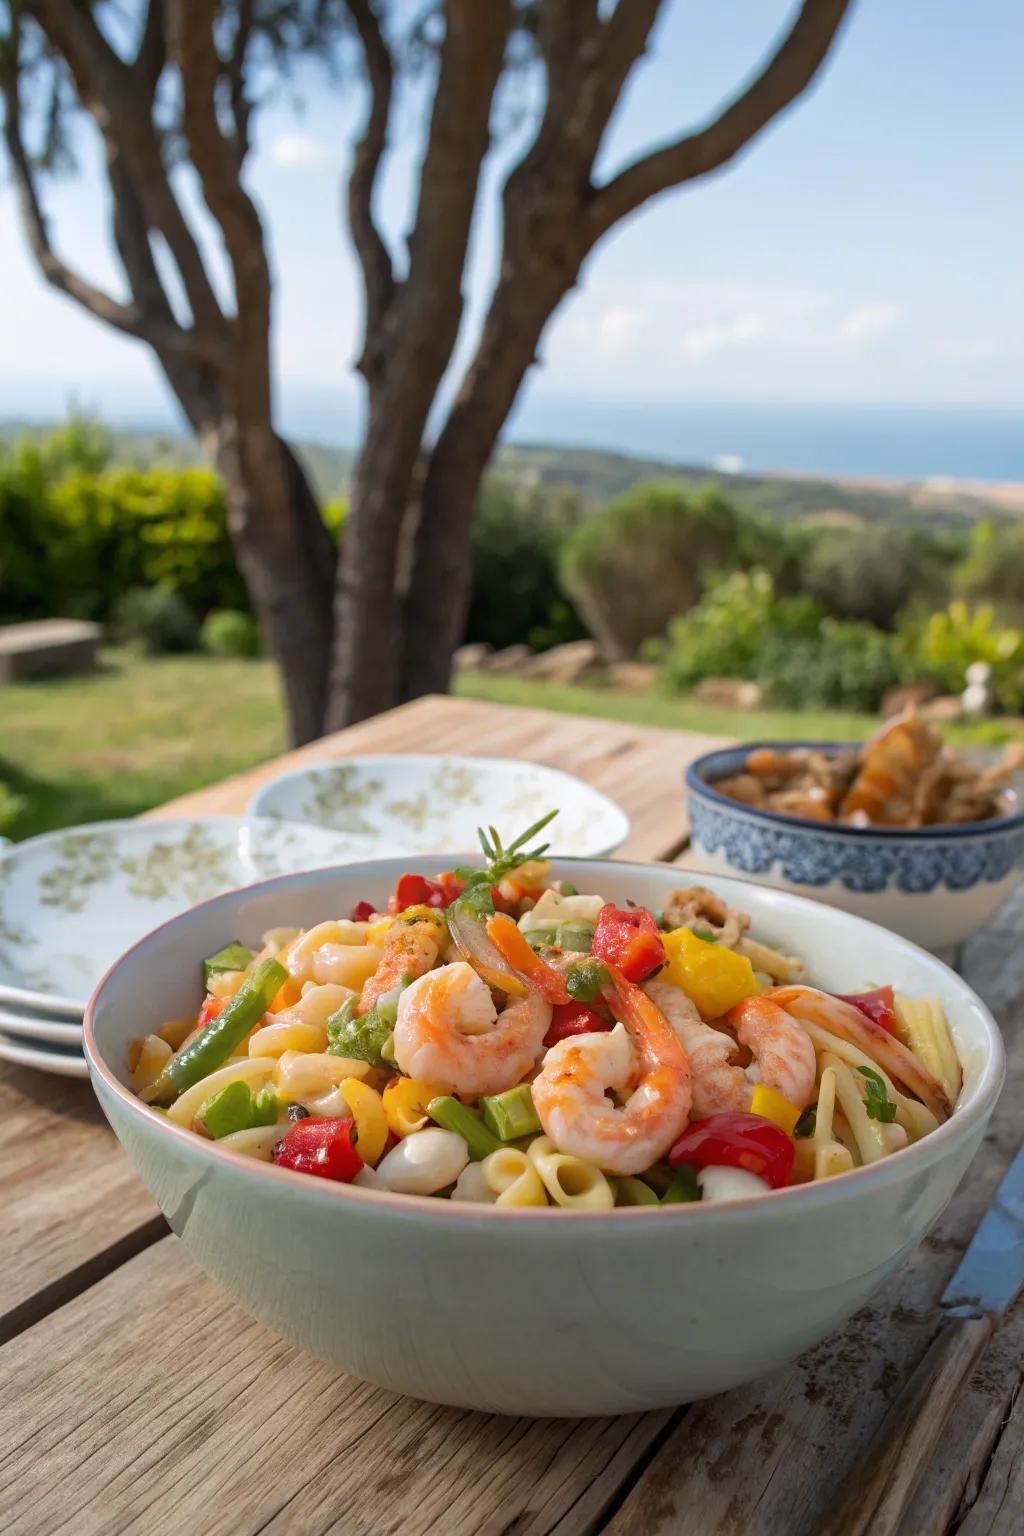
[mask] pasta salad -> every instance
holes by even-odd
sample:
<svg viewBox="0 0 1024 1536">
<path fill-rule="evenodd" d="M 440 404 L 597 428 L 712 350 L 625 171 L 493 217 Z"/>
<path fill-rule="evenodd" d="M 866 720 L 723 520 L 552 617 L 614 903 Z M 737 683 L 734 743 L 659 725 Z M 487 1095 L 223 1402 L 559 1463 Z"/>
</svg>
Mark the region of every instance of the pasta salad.
<svg viewBox="0 0 1024 1536">
<path fill-rule="evenodd" d="M 404 873 L 381 910 L 371 900 L 303 931 L 285 927 L 264 934 L 256 951 L 236 941 L 203 961 L 204 1000 L 197 1012 L 133 1044 L 129 1062 L 133 1090 L 171 1121 L 226 1148 L 308 1175 L 380 1190 L 513 1207 L 600 1209 L 730 1199 L 835 1176 L 894 1154 L 948 1119 L 961 1089 L 961 1067 L 940 1002 L 897 996 L 890 985 L 839 997 L 807 983 L 800 961 L 752 937 L 748 917 L 699 885 L 672 891 L 662 910 L 613 903 L 554 878 L 543 846 L 529 847 L 555 812 L 505 847 L 494 829 L 482 834 L 483 862 L 434 877 Z"/>
</svg>

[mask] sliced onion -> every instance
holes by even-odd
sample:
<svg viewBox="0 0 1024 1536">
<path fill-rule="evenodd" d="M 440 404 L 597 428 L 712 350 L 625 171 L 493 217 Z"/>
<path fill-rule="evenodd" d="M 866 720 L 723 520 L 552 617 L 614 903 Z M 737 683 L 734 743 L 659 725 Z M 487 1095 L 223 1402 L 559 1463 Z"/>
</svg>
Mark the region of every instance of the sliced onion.
<svg viewBox="0 0 1024 1536">
<path fill-rule="evenodd" d="M 488 936 L 482 923 L 469 911 L 455 903 L 447 909 L 448 925 L 456 948 L 461 958 L 471 964 L 486 984 L 513 996 L 524 997 L 528 995 L 529 989 L 524 981 L 509 965 Z"/>
</svg>

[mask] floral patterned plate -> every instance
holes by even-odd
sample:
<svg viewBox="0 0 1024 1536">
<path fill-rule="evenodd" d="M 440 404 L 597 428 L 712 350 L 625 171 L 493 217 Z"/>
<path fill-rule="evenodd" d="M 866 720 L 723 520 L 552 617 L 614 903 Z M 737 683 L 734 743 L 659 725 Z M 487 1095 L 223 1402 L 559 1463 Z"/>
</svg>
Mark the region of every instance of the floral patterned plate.
<svg viewBox="0 0 1024 1536">
<path fill-rule="evenodd" d="M 11 845 L 0 853 L 0 1002 L 79 1019 L 89 995 L 114 960 L 151 929 L 208 897 L 274 876 L 377 856 L 378 843 L 360 834 L 343 835 L 295 823 L 226 817 L 177 821 L 116 821 L 71 828 Z"/>
<path fill-rule="evenodd" d="M 544 833 L 555 855 L 597 857 L 613 852 L 629 834 L 629 818 L 614 801 L 586 783 L 562 771 L 525 761 L 484 757 L 397 755 L 347 758 L 294 770 L 264 784 L 249 806 L 252 814 L 319 825 L 337 832 L 372 837 L 378 845 L 377 856 L 462 852 L 478 848 L 477 826 L 494 824 L 503 836 L 512 837 L 555 807 L 560 812 Z"/>
</svg>

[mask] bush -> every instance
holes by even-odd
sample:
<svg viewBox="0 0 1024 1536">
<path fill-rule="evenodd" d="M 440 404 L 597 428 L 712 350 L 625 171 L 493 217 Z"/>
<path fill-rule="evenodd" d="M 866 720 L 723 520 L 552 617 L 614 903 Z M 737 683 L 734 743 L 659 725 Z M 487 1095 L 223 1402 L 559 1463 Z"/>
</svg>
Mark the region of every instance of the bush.
<svg viewBox="0 0 1024 1536">
<path fill-rule="evenodd" d="M 700 604 L 671 622 L 665 642 L 651 648 L 661 661 L 666 682 L 672 688 L 684 692 L 706 677 L 719 676 L 755 679 L 761 652 L 771 640 L 786 645 L 805 640 L 813 641 L 820 628 L 823 616 L 819 606 L 807 597 L 778 597 L 772 575 L 760 569 L 711 580 Z"/>
<path fill-rule="evenodd" d="M 964 688 L 967 667 L 975 662 L 986 662 L 990 669 L 998 707 L 1010 713 L 1024 710 L 1024 632 L 1015 627 L 998 624 L 992 606 L 984 605 L 971 609 L 964 601 L 956 600 L 945 610 L 922 620 L 907 620 L 902 631 L 903 642 L 916 676 L 932 680 L 946 691 L 959 693 Z"/>
<path fill-rule="evenodd" d="M 18 817 L 27 804 L 25 797 L 16 793 L 0 780 L 0 836 L 7 834 L 13 826 Z"/>
<path fill-rule="evenodd" d="M 872 712 L 878 709 L 887 691 L 904 679 L 904 653 L 898 638 L 867 623 L 824 618 L 817 637 L 785 638 L 773 634 L 766 640 L 756 660 L 754 675 L 763 688 L 767 702 L 785 708 L 821 708 L 840 707 Z"/>
<path fill-rule="evenodd" d="M 568 539 L 561 564 L 562 582 L 609 659 L 628 659 L 637 654 L 644 641 L 663 634 L 670 620 L 694 606 L 709 573 L 748 563 L 762 552 L 763 530 L 758 521 L 710 487 L 692 494 L 670 486 L 646 485 L 635 489 L 580 525 Z"/>
<path fill-rule="evenodd" d="M 577 500 L 538 487 L 528 492 L 493 474 L 485 479 L 472 530 L 473 582 L 465 636 L 468 642 L 486 642 L 498 649 L 524 642 L 539 650 L 584 637 L 587 631 L 571 603 L 563 596 L 558 577 L 559 556 L 568 531 L 579 512 Z"/>
<path fill-rule="evenodd" d="M 206 617 L 200 631 L 200 644 L 203 650 L 212 655 L 221 657 L 250 658 L 261 654 L 261 637 L 258 623 L 252 616 L 237 610 L 215 610 Z"/>
<path fill-rule="evenodd" d="M 1024 621 L 1024 521 L 1006 525 L 985 521 L 973 530 L 966 556 L 955 572 L 956 592 L 963 597 L 992 603 L 1004 615 L 1017 622 Z"/>
<path fill-rule="evenodd" d="M 111 626 L 114 638 L 123 644 L 135 645 L 152 655 L 195 650 L 198 636 L 198 625 L 193 611 L 179 594 L 166 588 L 157 586 L 152 588 L 131 588 L 117 601 Z"/>
<path fill-rule="evenodd" d="M 930 607 L 948 601 L 949 582 L 936 541 L 913 531 L 871 526 L 862 530 L 843 528 L 820 529 L 811 539 L 805 555 L 801 588 L 820 603 L 825 611 L 841 619 L 863 620 L 883 630 L 895 629 L 899 613 L 910 604 Z"/>
</svg>

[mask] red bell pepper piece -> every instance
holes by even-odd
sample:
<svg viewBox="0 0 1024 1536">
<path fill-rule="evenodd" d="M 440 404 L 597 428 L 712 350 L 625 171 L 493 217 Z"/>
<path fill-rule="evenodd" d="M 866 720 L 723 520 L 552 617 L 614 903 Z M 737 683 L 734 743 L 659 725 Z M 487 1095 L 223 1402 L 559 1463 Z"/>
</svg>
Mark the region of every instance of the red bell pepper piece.
<svg viewBox="0 0 1024 1536">
<path fill-rule="evenodd" d="M 545 1047 L 551 1047 L 563 1039 L 577 1034 L 596 1032 L 608 1032 L 613 1028 L 613 1024 L 585 1004 L 577 1002 L 571 1002 L 554 1006 L 550 1025 L 543 1042 Z"/>
<path fill-rule="evenodd" d="M 376 909 L 374 905 L 367 901 L 363 900 L 356 903 L 352 909 L 350 915 L 350 920 L 354 922 L 361 922 L 368 921 L 374 916 Z"/>
<path fill-rule="evenodd" d="M 210 994 L 205 997 L 197 1018 L 197 1028 L 203 1029 L 224 1010 L 227 1000 Z"/>
<path fill-rule="evenodd" d="M 890 984 L 861 994 L 850 995 L 834 994 L 838 999 L 855 1007 L 869 1019 L 885 1028 L 891 1035 L 896 1033 L 896 1021 L 894 990 Z"/>
<path fill-rule="evenodd" d="M 350 1182 L 364 1165 L 355 1147 L 354 1121 L 347 1118 L 325 1119 L 310 1117 L 295 1122 L 285 1137 L 275 1145 L 273 1157 L 276 1164 L 297 1171 L 341 1182 Z"/>
<path fill-rule="evenodd" d="M 791 1184 L 795 1153 L 794 1142 L 778 1125 L 762 1116 L 739 1112 L 718 1113 L 691 1124 L 669 1151 L 669 1162 L 674 1168 L 686 1163 L 698 1170 L 711 1166 L 733 1167 L 743 1169 L 763 1179 L 774 1189 Z"/>
<path fill-rule="evenodd" d="M 665 962 L 664 946 L 653 916 L 644 908 L 619 909 L 609 902 L 600 911 L 590 953 L 615 966 L 629 982 L 641 982 Z"/>
<path fill-rule="evenodd" d="M 434 879 L 411 873 L 404 874 L 399 878 L 394 895 L 389 899 L 388 910 L 393 914 L 403 911 L 410 907 L 423 905 L 440 910 L 446 909 L 460 896 L 465 887 L 466 881 L 449 870 Z"/>
</svg>

